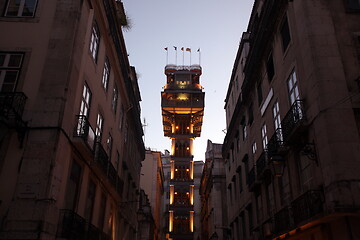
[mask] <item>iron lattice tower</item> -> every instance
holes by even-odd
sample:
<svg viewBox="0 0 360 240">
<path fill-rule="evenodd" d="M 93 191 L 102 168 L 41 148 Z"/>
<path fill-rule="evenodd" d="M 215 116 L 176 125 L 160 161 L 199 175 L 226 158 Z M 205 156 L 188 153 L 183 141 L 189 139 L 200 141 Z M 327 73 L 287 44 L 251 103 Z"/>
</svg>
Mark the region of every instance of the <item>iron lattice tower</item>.
<svg viewBox="0 0 360 240">
<path fill-rule="evenodd" d="M 204 93 L 199 81 L 202 70 L 200 65 L 183 66 L 171 65 L 166 65 L 165 72 L 167 78 L 167 82 L 161 95 L 162 99 L 162 112 L 164 136 L 168 137 L 172 140 L 171 151 L 171 169 L 169 185 L 170 199 L 168 211 L 169 219 L 168 233 L 168 238 L 174 240 L 193 239 L 194 225 L 194 173 L 193 150 L 193 141 L 196 137 L 200 137 L 204 110 Z"/>
</svg>

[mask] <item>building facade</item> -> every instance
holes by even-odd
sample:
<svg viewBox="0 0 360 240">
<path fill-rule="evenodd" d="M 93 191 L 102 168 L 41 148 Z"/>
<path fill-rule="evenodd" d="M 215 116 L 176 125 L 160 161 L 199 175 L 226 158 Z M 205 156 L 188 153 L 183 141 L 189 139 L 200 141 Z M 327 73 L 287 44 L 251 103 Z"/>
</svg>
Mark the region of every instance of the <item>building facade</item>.
<svg viewBox="0 0 360 240">
<path fill-rule="evenodd" d="M 170 190 L 168 214 L 168 237 L 173 240 L 188 239 L 193 239 L 194 235 L 194 172 L 193 149 L 193 139 L 200 136 L 201 130 L 204 106 L 204 93 L 200 84 L 201 67 L 197 65 L 186 66 L 168 65 L 165 68 L 165 73 L 167 78 L 167 82 L 161 95 L 162 103 L 161 101 L 162 110 L 164 135 L 172 139 L 170 166 Z"/>
<path fill-rule="evenodd" d="M 146 194 L 148 196 L 154 223 L 154 234 L 152 238 L 154 240 L 158 240 L 163 239 L 164 235 L 163 230 L 165 226 L 163 222 L 163 218 L 164 206 L 163 202 L 164 198 L 164 176 L 162 160 L 162 153 L 157 151 L 153 151 L 147 148 L 145 155 L 145 159 L 142 164 L 141 174 L 140 181 L 140 185 Z"/>
<path fill-rule="evenodd" d="M 229 230 L 227 222 L 227 191 L 226 186 L 225 163 L 222 154 L 222 144 L 211 143 L 213 142 L 208 139 L 204 167 L 202 174 L 200 187 L 201 207 L 201 222 L 199 226 L 201 226 L 201 239 L 204 240 L 214 240 L 212 239 L 225 240 L 230 239 Z"/>
<path fill-rule="evenodd" d="M 234 65 L 225 104 L 227 123 L 227 132 L 223 146 L 223 156 L 226 160 L 226 181 L 228 192 L 228 219 L 233 239 L 355 239 L 359 238 L 360 210 L 360 161 L 360 119 L 359 115 L 360 99 L 360 2 L 351 0 L 341 1 L 310 0 L 292 1 L 255 0 L 247 31 L 243 34 Z"/>
<path fill-rule="evenodd" d="M 145 152 L 142 137 L 143 133 L 140 118 L 140 97 L 135 70 L 129 63 L 122 33 L 122 26 L 127 23 L 122 2 L 109 0 L 69 1 L 58 0 L 18 1 L 9 0 L 0 2 L 0 28 L 4 34 L 0 39 L 0 212 L 0 239 L 136 239 L 137 223 L 137 207 L 141 162 L 144 158 Z"/>
</svg>

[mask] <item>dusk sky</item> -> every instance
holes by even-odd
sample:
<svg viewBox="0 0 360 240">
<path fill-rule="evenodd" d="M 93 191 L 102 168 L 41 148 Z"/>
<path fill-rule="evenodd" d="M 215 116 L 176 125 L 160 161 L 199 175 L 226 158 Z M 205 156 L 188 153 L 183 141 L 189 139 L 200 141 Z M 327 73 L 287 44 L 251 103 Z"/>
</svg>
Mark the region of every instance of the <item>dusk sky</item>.
<svg viewBox="0 0 360 240">
<path fill-rule="evenodd" d="M 125 30 L 125 39 L 131 65 L 135 66 L 138 76 L 142 100 L 141 104 L 142 120 L 146 119 L 145 136 L 145 146 L 162 152 L 166 149 L 170 150 L 171 140 L 164 136 L 162 127 L 161 104 L 160 94 L 166 81 L 164 70 L 166 63 L 166 52 L 164 48 L 168 47 L 168 63 L 175 63 L 175 51 L 173 46 L 177 46 L 177 65 L 183 65 L 183 56 L 180 47 L 191 48 L 191 64 L 199 64 L 199 55 L 197 51 L 200 47 L 201 57 L 201 64 L 203 72 L 200 80 L 205 92 L 205 110 L 201 137 L 194 140 L 194 160 L 205 160 L 205 153 L 208 138 L 215 143 L 222 143 L 225 136 L 223 131 L 226 127 L 224 106 L 224 102 L 236 54 L 242 33 L 246 30 L 253 3 L 253 0 L 184 0 L 180 1 L 170 0 L 123 0 L 125 11 L 131 22 L 131 30 Z M 190 65 L 190 52 L 185 52 L 184 65 Z"/>
</svg>

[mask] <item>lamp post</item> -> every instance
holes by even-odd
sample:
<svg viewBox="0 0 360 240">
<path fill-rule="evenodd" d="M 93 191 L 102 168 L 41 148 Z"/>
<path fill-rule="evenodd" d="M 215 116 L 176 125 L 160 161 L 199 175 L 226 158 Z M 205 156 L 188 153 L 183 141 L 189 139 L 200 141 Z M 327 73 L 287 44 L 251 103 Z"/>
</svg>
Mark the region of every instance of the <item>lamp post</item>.
<svg viewBox="0 0 360 240">
<path fill-rule="evenodd" d="M 282 177 L 284 173 L 285 165 L 285 159 L 280 155 L 275 155 L 270 157 L 270 162 L 273 174 L 277 177 Z"/>
</svg>

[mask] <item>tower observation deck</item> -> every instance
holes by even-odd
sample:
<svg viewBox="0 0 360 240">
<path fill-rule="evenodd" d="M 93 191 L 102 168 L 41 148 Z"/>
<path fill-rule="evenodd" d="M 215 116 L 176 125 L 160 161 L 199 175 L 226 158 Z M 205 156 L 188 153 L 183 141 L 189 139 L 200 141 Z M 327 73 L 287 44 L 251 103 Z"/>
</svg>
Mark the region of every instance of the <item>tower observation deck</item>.
<svg viewBox="0 0 360 240">
<path fill-rule="evenodd" d="M 171 157 L 170 190 L 170 198 L 167 211 L 169 218 L 168 233 L 168 239 L 177 240 L 193 239 L 194 225 L 194 173 L 193 150 L 193 141 L 196 137 L 200 137 L 204 110 L 204 92 L 202 92 L 202 87 L 199 82 L 202 70 L 200 65 L 181 66 L 175 65 L 166 65 L 165 69 L 165 73 L 167 80 L 164 90 L 161 94 L 161 100 L 164 136 L 168 137 L 172 140 L 171 151 Z"/>
</svg>

